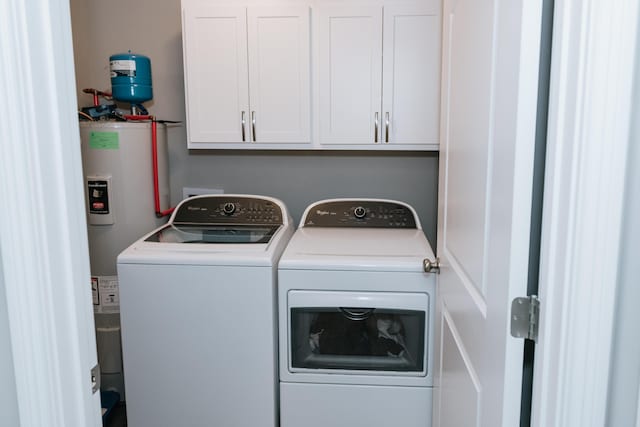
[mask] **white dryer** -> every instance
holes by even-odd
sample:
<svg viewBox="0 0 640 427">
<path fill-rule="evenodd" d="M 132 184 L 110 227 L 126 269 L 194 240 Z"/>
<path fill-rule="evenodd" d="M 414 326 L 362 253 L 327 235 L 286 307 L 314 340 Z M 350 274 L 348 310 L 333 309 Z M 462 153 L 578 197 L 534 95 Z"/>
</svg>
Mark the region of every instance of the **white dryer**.
<svg viewBox="0 0 640 427">
<path fill-rule="evenodd" d="M 276 284 L 277 262 L 294 229 L 284 204 L 273 198 L 242 195 L 209 195 L 190 198 L 178 205 L 168 223 L 140 239 L 120 254 L 117 261 L 121 300 L 122 340 L 128 423 L 129 427 L 224 426 L 255 426 L 274 427 L 278 425 L 277 380 L 277 335 Z"/>
<path fill-rule="evenodd" d="M 280 354 L 280 407 L 282 427 L 360 426 L 373 427 L 393 426 L 424 427 L 431 425 L 433 374 L 432 362 L 435 289 L 435 275 L 423 272 L 423 259 L 435 257 L 413 208 L 399 201 L 368 199 L 333 199 L 314 203 L 306 209 L 300 224 L 280 260 L 278 273 Z"/>
</svg>

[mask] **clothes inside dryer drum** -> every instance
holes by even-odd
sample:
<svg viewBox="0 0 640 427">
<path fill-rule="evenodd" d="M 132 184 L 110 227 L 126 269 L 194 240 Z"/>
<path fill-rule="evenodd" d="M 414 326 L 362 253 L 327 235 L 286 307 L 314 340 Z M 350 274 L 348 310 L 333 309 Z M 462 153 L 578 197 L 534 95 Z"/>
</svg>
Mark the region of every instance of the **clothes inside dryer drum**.
<svg viewBox="0 0 640 427">
<path fill-rule="evenodd" d="M 400 357 L 406 350 L 404 346 L 404 330 L 401 320 L 393 315 L 373 315 L 364 320 L 351 320 L 342 313 L 323 313 L 318 315 L 316 321 L 312 324 L 309 336 L 309 342 L 312 352 L 322 354 L 347 355 L 379 356 Z"/>
<path fill-rule="evenodd" d="M 294 341 L 292 359 L 294 367 L 320 369 L 376 370 L 401 371 L 421 371 L 423 355 L 418 349 L 422 348 L 424 329 L 417 327 L 424 319 L 422 311 L 398 314 L 373 311 L 369 316 L 361 311 L 352 316 L 348 310 L 357 309 L 337 309 L 320 311 L 294 310 L 292 314 L 292 324 L 296 331 L 293 335 Z M 405 323 L 410 325 L 408 335 Z"/>
</svg>

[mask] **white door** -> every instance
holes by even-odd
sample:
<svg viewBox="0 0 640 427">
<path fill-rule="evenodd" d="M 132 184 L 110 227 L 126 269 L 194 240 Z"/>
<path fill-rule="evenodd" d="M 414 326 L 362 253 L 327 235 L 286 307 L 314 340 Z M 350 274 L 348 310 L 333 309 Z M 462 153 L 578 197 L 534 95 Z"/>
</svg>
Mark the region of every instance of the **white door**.
<svg viewBox="0 0 640 427">
<path fill-rule="evenodd" d="M 523 341 L 511 337 L 509 332 L 510 302 L 514 297 L 526 295 L 533 165 L 541 11 L 541 0 L 517 0 L 506 2 L 491 0 L 445 0 L 443 18 L 443 61 L 438 252 L 442 265 L 438 288 L 436 348 L 441 349 L 436 357 L 436 390 L 434 426 L 464 427 L 468 426 L 511 427 L 519 424 L 521 388 Z"/>
<path fill-rule="evenodd" d="M 248 9 L 249 75 L 251 141 L 258 143 L 283 143 L 310 142 L 310 44 L 309 8 L 305 6 L 292 6 L 251 7 Z"/>
<path fill-rule="evenodd" d="M 192 143 L 222 142 L 249 142 L 249 137 L 247 123 L 243 129 L 242 120 L 248 123 L 249 107 L 246 7 L 226 7 L 190 4 L 183 9 L 183 22 L 184 34 L 183 47 L 185 78 L 185 90 L 188 124 L 187 129 L 190 148 Z"/>
<path fill-rule="evenodd" d="M 429 0 L 417 2 L 392 4 L 384 7 L 383 66 L 381 123 L 379 140 L 386 144 L 438 144 L 439 110 L 440 106 L 441 32 L 441 2 L 437 0 Z"/>
<path fill-rule="evenodd" d="M 378 5 L 368 5 L 326 4 L 318 7 L 317 30 L 319 41 L 318 66 L 319 108 L 319 143 L 324 144 L 373 144 L 376 139 L 376 119 L 379 127 L 381 121 L 382 26 L 382 8 Z"/>
<path fill-rule="evenodd" d="M 12 0 L 0 2 L 0 21 L 1 35 L 0 76 L 11 76 L 19 74 L 19 78 L 1 79 L 0 93 L 12 102 L 0 104 L 0 116 L 4 118 L 0 131 L 0 247 L 0 289 L 3 308 L 0 317 L 2 360 L 0 424 L 4 426 L 91 427 L 102 426 L 100 396 L 92 380 L 98 377 L 96 346 L 91 298 L 89 262 L 84 201 L 80 142 L 76 112 L 73 52 L 69 4 L 53 0 L 30 2 Z M 28 116 L 39 119 L 24 120 Z"/>
</svg>

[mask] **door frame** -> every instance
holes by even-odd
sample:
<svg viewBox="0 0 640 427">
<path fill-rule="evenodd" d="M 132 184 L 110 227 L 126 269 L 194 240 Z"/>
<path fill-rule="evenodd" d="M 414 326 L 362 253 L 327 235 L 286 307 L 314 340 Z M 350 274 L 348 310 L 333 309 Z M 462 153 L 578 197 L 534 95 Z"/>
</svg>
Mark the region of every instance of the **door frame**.
<svg viewBox="0 0 640 427">
<path fill-rule="evenodd" d="M 4 28 L 0 41 L 0 91 L 4 98 L 0 110 L 3 123 L 0 127 L 0 196 L 0 248 L 10 336 L 1 344 L 12 351 L 18 412 L 21 426 L 101 426 L 100 393 L 92 393 L 91 369 L 97 364 L 94 328 L 81 160 L 69 2 L 65 0 L 10 0 L 0 3 L 0 27 Z"/>
<path fill-rule="evenodd" d="M 626 156 L 630 142 L 630 121 L 639 7 L 634 0 L 625 0 L 609 3 L 592 0 L 555 0 L 554 16 L 542 230 L 539 291 L 541 303 L 540 329 L 535 358 L 531 425 L 543 427 L 572 425 L 605 426 L 614 318 L 619 246 L 621 238 Z"/>
<path fill-rule="evenodd" d="M 96 361 L 92 327 L 89 287 L 80 286 L 90 278 L 83 203 L 79 139 L 75 117 L 76 108 L 69 3 L 62 0 L 41 0 L 24 4 L 19 0 L 3 2 L 0 17 L 4 31 L 0 69 L 5 77 L 21 72 L 20 78 L 4 80 L 3 90 L 8 101 L 0 105 L 0 111 L 7 120 L 1 128 L 0 191 L 5 208 L 0 210 L 0 240 L 19 408 L 22 425 L 100 425 L 98 396 L 88 394 L 89 377 L 83 366 Z M 540 284 L 542 312 L 534 382 L 533 421 L 534 426 L 559 426 L 568 424 L 604 425 L 616 266 L 615 262 L 620 234 L 625 153 L 629 143 L 628 122 L 638 11 L 634 0 L 598 4 L 597 0 L 555 0 L 554 33 Z M 603 93 L 595 90 L 593 79 L 603 79 L 610 84 Z M 17 206 L 26 208 L 21 216 L 6 208 Z M 614 136 L 604 145 L 602 134 Z M 585 334 L 585 325 L 598 326 Z M 602 230 L 592 242 L 593 230 Z M 26 233 L 15 239 L 17 229 Z M 588 212 L 587 207 L 602 207 Z"/>
</svg>

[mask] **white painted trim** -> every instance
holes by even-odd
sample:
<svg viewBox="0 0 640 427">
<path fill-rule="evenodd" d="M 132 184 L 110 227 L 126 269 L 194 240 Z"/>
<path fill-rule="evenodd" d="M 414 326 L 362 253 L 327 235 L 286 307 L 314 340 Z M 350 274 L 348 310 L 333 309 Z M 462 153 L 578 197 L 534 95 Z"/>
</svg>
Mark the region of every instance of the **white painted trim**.
<svg viewBox="0 0 640 427">
<path fill-rule="evenodd" d="M 89 281 L 89 265 L 83 195 L 69 3 L 64 0 L 6 0 L 0 3 L 0 76 L 0 91 L 3 95 L 0 111 L 2 122 L 0 129 L 0 240 L 19 412 L 21 427 L 42 427 L 101 426 L 99 394 L 91 394 L 90 368 L 97 362 Z"/>
<path fill-rule="evenodd" d="M 582 426 L 601 426 L 605 423 L 618 256 L 623 205 L 623 192 L 629 132 L 638 7 L 636 0 L 605 2 L 594 0 L 556 0 L 555 4 L 547 153 L 543 218 L 540 279 L 541 319 L 539 342 L 536 350 L 532 425 L 541 427 Z"/>
<path fill-rule="evenodd" d="M 639 386 L 638 395 L 637 413 L 636 418 L 636 427 L 640 427 L 640 388 Z"/>
</svg>

